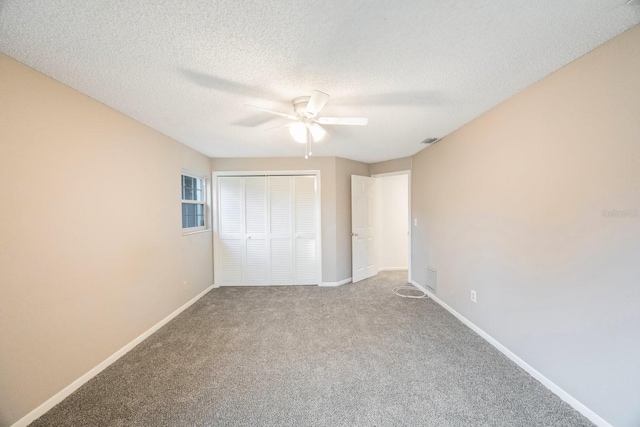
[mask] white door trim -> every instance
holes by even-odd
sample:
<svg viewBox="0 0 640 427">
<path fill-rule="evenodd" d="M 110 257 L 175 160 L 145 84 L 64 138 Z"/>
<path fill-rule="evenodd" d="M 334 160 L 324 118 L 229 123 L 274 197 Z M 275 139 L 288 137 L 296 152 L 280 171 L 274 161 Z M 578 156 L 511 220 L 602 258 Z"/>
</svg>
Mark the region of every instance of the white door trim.
<svg viewBox="0 0 640 427">
<path fill-rule="evenodd" d="M 322 243 L 321 192 L 321 174 L 320 170 L 279 170 L 275 171 L 213 171 L 211 185 L 211 217 L 213 233 L 212 233 L 214 256 L 213 263 L 214 281 L 214 285 L 220 286 L 220 281 L 218 277 L 218 270 L 215 265 L 221 265 L 218 258 L 220 253 L 219 247 L 218 236 L 219 231 L 218 226 L 218 200 L 217 196 L 218 182 L 218 177 L 222 177 L 235 176 L 239 177 L 260 176 L 315 176 L 317 188 L 316 195 L 316 208 L 317 222 L 316 226 L 318 263 L 317 261 L 317 271 L 318 285 L 322 284 Z"/>
</svg>

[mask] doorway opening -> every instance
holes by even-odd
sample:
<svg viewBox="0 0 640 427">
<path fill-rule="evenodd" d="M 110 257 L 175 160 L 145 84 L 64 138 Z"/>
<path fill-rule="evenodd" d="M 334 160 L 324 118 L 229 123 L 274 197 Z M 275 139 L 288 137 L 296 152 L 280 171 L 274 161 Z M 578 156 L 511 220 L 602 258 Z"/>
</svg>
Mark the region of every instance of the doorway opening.
<svg viewBox="0 0 640 427">
<path fill-rule="evenodd" d="M 373 175 L 372 177 L 352 176 L 352 227 L 353 283 L 377 274 L 381 271 L 407 271 L 407 282 L 411 283 L 410 246 L 411 239 L 410 212 L 410 170 L 391 173 Z"/>
<path fill-rule="evenodd" d="M 375 246 L 376 254 L 376 262 L 378 271 L 386 271 L 407 270 L 407 282 L 410 283 L 410 207 L 410 171 L 404 171 L 396 173 L 374 175 L 376 182 L 376 203 L 375 218 L 377 241 Z"/>
</svg>

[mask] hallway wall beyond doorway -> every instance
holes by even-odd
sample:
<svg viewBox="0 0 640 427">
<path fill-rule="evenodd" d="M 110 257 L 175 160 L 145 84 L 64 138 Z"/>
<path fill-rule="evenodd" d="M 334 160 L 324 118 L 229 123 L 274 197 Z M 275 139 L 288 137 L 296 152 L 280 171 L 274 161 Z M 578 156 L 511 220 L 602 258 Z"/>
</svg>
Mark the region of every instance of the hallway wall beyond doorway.
<svg viewBox="0 0 640 427">
<path fill-rule="evenodd" d="M 396 174 L 376 177 L 376 218 L 377 242 L 376 247 L 377 265 L 379 271 L 392 270 L 408 270 L 408 226 L 409 218 L 408 209 L 409 203 L 408 194 L 409 178 L 408 174 Z"/>
</svg>

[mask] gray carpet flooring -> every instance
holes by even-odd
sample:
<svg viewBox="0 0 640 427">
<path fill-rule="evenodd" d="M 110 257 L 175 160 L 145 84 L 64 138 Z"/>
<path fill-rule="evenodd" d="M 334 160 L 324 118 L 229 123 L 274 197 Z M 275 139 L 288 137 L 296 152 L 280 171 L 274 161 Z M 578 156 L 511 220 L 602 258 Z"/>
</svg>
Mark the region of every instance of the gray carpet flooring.
<svg viewBox="0 0 640 427">
<path fill-rule="evenodd" d="M 36 426 L 468 426 L 587 426 L 592 424 L 430 299 L 407 299 L 392 294 L 393 287 L 406 282 L 406 272 L 386 272 L 365 281 L 336 288 L 304 287 L 227 288 L 215 289 L 32 424 Z"/>
</svg>

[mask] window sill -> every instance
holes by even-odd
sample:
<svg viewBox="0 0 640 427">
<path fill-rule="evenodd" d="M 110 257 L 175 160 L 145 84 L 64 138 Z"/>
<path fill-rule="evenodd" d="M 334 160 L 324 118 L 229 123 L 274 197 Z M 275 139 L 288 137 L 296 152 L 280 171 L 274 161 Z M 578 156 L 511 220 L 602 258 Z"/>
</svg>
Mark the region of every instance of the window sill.
<svg viewBox="0 0 640 427">
<path fill-rule="evenodd" d="M 183 231 L 182 235 L 185 236 L 190 235 L 203 233 L 210 232 L 211 230 L 211 228 L 207 228 L 207 229 L 198 230 L 190 231 Z"/>
</svg>

